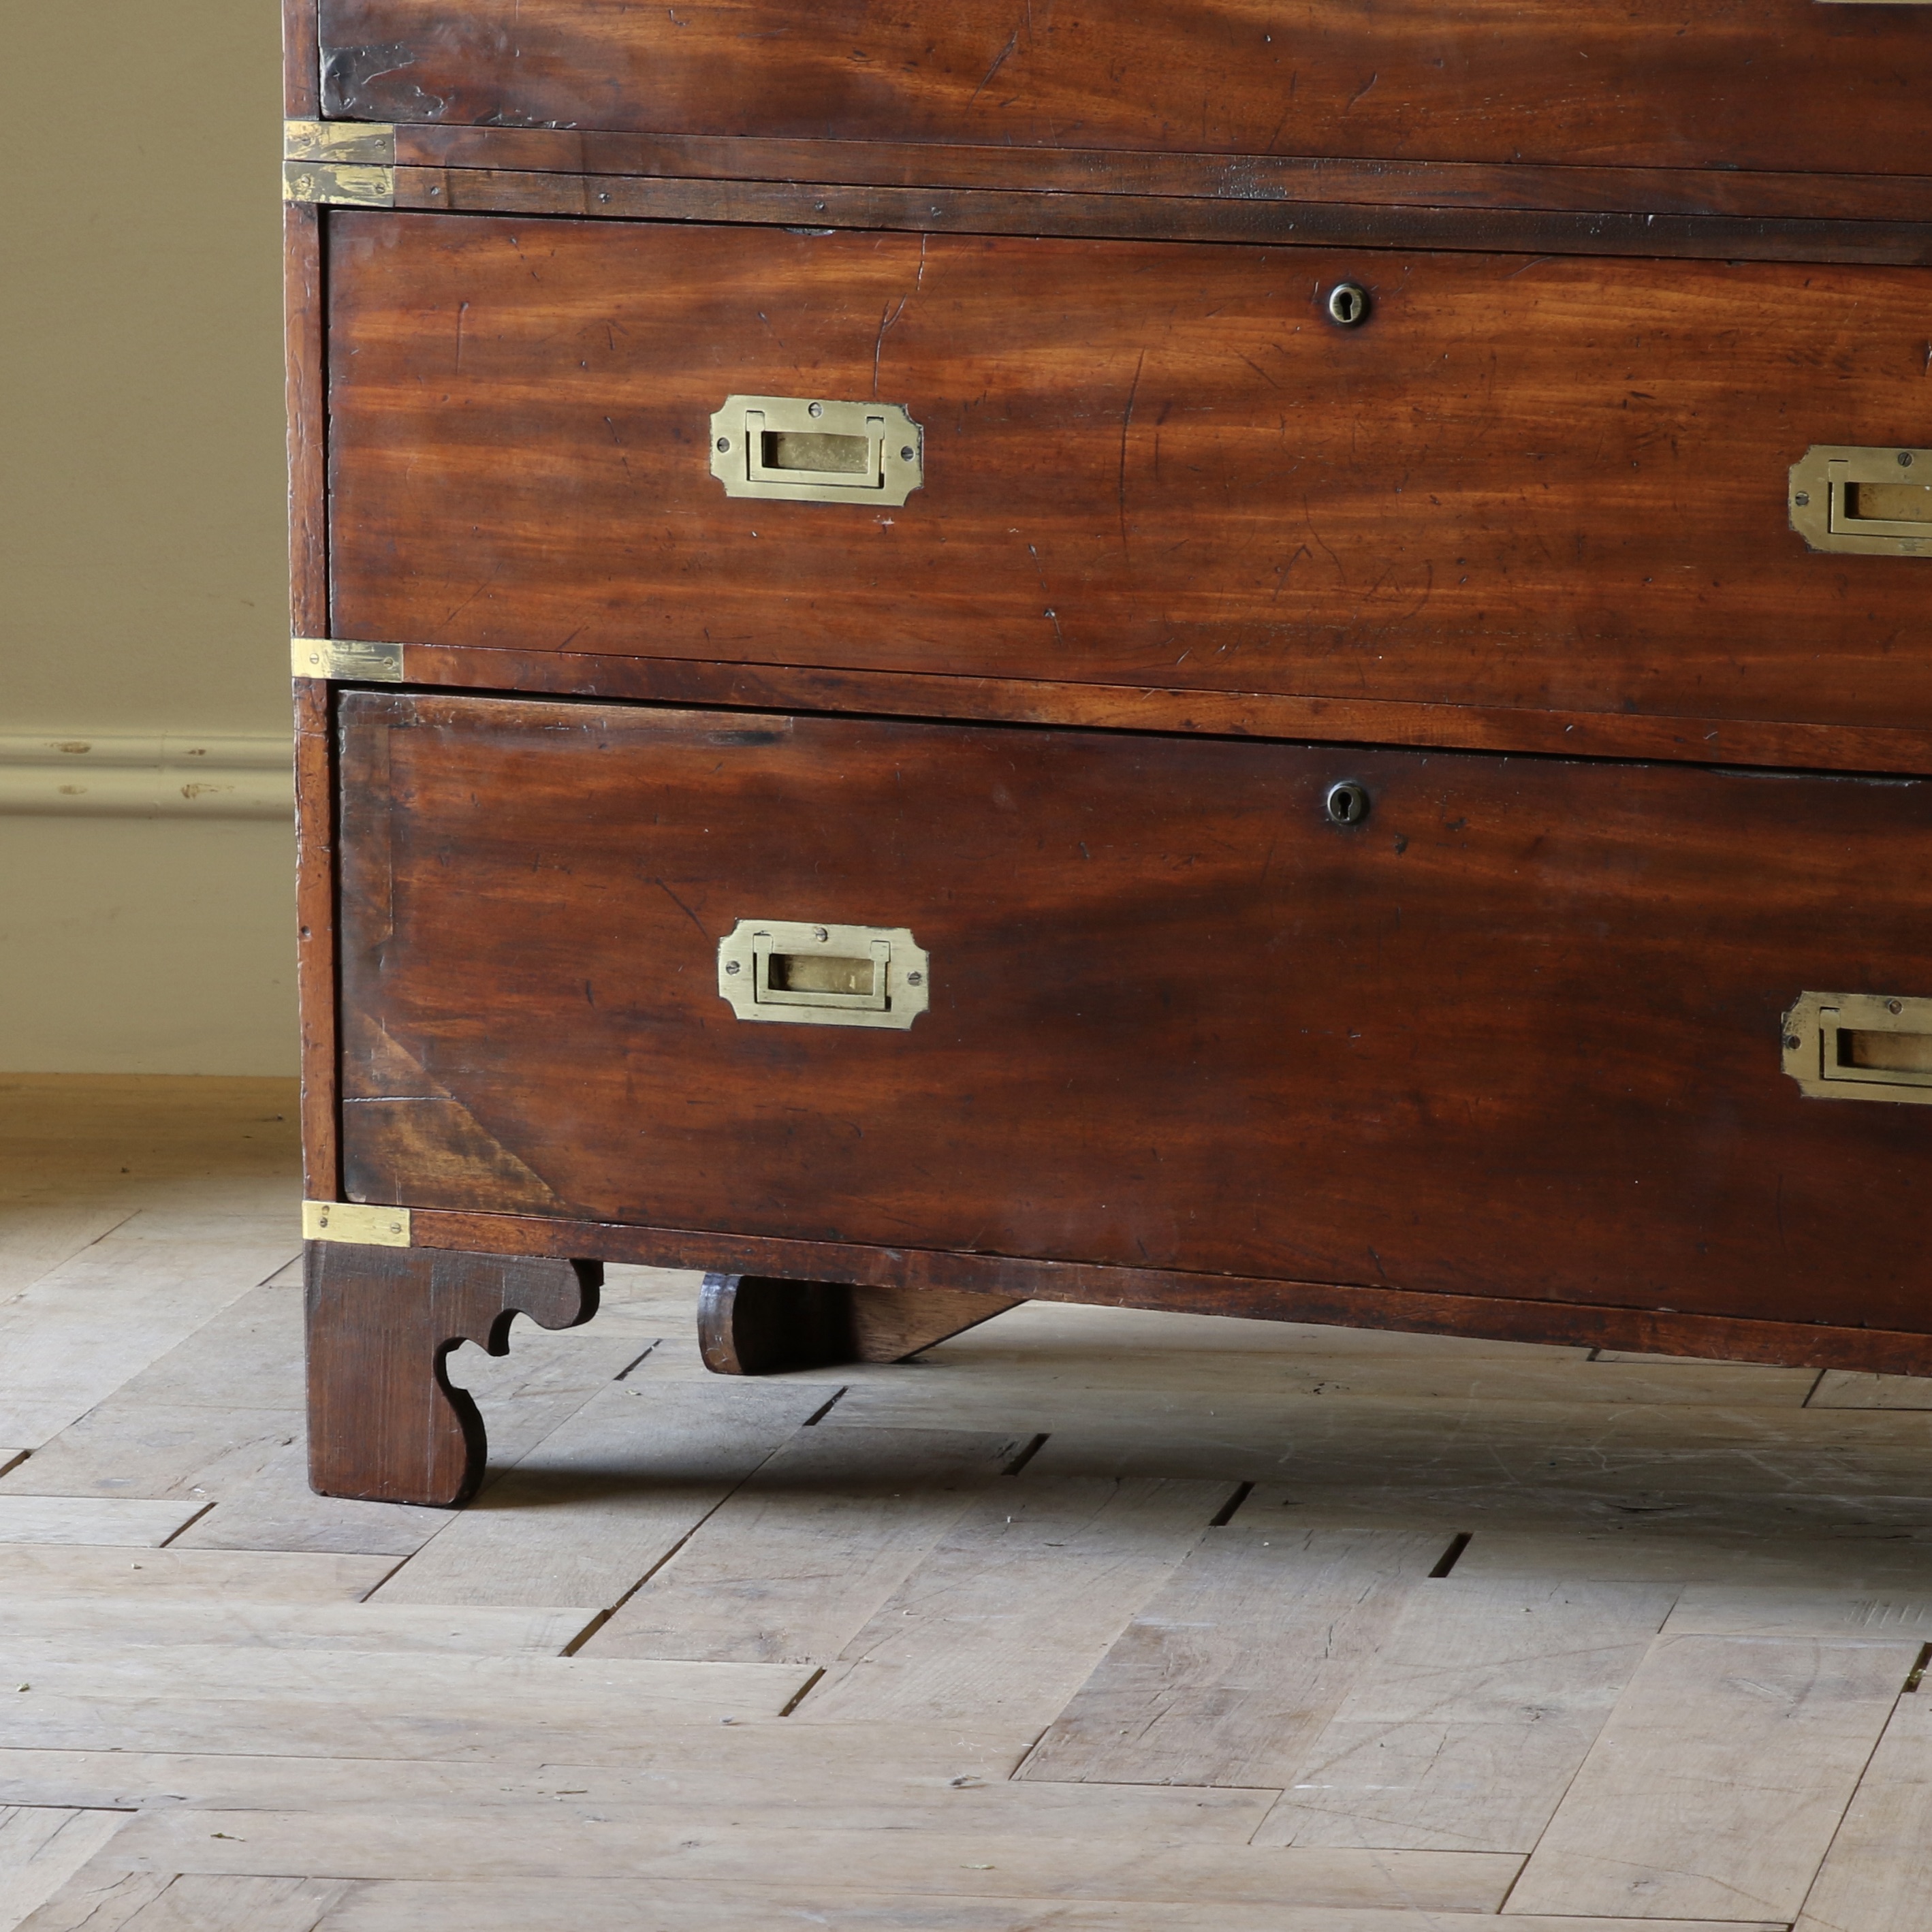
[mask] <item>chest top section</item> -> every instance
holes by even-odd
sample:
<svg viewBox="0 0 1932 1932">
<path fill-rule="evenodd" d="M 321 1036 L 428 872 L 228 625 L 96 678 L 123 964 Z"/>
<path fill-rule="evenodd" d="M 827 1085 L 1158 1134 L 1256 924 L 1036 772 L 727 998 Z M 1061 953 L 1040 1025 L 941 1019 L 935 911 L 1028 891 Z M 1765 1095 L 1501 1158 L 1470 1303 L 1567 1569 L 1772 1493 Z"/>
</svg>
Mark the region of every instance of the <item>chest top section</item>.
<svg viewBox="0 0 1932 1932">
<path fill-rule="evenodd" d="M 593 0 L 308 0 L 317 16 L 324 116 L 406 123 L 1048 149 L 1906 175 L 1922 173 L 1932 87 L 1932 0 L 731 0 L 731 4 L 646 7 Z"/>
</svg>

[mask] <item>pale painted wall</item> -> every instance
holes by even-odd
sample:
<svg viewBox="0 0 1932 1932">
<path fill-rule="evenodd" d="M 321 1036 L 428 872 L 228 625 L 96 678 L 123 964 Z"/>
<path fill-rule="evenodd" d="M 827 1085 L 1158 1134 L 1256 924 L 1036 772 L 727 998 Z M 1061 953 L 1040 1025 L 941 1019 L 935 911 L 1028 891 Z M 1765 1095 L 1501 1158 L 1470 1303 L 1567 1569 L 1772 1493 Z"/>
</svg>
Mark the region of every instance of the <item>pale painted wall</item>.
<svg viewBox="0 0 1932 1932">
<path fill-rule="evenodd" d="M 86 4 L 10 8 L 0 75 L 0 734 L 259 736 L 286 731 L 288 700 L 279 334 L 279 24 L 274 0 L 91 0 Z M 267 1073 L 293 1070 L 292 832 L 283 823 L 0 814 L 0 1070 Z"/>
</svg>

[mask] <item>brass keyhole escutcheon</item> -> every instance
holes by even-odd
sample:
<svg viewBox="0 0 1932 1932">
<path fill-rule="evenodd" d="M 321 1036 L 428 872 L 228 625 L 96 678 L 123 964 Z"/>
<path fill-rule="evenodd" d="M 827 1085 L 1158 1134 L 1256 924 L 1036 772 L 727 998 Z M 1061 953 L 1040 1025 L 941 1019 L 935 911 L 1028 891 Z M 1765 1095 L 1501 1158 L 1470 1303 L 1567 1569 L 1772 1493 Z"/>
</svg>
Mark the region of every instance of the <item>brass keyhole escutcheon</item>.
<svg viewBox="0 0 1932 1932">
<path fill-rule="evenodd" d="M 1338 326 L 1348 328 L 1358 326 L 1367 318 L 1370 303 L 1366 290 L 1351 281 L 1336 284 L 1327 296 L 1326 310 L 1330 320 Z"/>
<path fill-rule="evenodd" d="M 1360 824 L 1370 812 L 1371 800 L 1366 788 L 1357 781 L 1341 781 L 1330 786 L 1325 796 L 1324 806 L 1329 820 L 1337 826 L 1350 827 Z"/>
</svg>

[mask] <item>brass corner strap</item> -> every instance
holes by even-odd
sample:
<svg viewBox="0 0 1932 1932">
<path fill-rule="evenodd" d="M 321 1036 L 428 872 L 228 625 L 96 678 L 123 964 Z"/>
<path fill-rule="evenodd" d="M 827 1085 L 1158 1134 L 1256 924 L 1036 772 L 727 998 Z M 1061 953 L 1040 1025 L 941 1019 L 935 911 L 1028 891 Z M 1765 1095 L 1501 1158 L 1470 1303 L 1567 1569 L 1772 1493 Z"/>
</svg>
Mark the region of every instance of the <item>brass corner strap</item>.
<svg viewBox="0 0 1932 1932">
<path fill-rule="evenodd" d="M 292 669 L 293 676 L 342 682 L 398 683 L 404 680 L 404 646 L 400 644 L 302 638 L 292 639 Z"/>
<path fill-rule="evenodd" d="M 291 202 L 338 206 L 388 207 L 394 205 L 396 130 L 392 124 L 293 120 L 284 122 L 284 200 Z"/>
<path fill-rule="evenodd" d="M 411 1214 L 408 1208 L 309 1201 L 302 1204 L 303 1238 L 307 1241 L 329 1241 L 363 1245 L 407 1248 L 411 1245 Z"/>
</svg>

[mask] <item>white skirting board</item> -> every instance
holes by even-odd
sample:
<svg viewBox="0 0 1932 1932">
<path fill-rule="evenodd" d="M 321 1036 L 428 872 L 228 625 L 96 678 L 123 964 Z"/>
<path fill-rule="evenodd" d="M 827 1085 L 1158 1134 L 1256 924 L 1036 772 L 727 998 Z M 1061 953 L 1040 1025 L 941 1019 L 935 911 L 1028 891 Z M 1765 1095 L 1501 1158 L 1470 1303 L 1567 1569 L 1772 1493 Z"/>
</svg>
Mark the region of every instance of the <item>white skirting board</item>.
<svg viewBox="0 0 1932 1932">
<path fill-rule="evenodd" d="M 296 1058 L 294 852 L 292 739 L 286 736 L 191 735 L 136 736 L 75 732 L 0 735 L 0 1068 L 4 1072 L 285 1075 Z"/>
<path fill-rule="evenodd" d="M 0 814 L 290 820 L 293 812 L 292 746 L 289 737 L 202 736 L 128 736 L 75 731 L 63 734 L 0 734 Z"/>
</svg>

